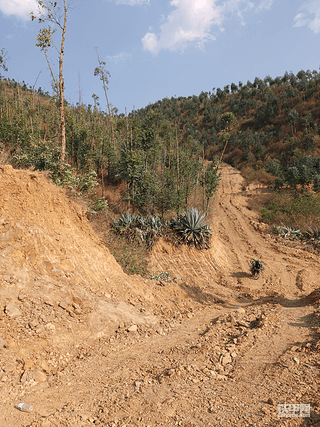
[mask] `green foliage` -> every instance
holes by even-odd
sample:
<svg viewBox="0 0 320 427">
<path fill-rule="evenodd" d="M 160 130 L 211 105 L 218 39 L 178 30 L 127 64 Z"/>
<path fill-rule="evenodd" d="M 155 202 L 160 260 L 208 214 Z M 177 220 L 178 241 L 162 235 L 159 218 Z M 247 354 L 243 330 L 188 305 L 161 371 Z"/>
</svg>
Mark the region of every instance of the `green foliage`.
<svg viewBox="0 0 320 427">
<path fill-rule="evenodd" d="M 51 176 L 54 180 L 58 176 L 63 166 L 63 164 L 60 159 L 61 151 L 60 147 L 53 143 L 47 142 L 48 143 L 31 141 L 27 149 L 23 147 L 18 147 L 15 151 L 12 161 L 13 166 L 21 168 L 29 168 L 33 167 L 35 170 L 44 171 L 51 171 Z"/>
<path fill-rule="evenodd" d="M 206 214 L 203 214 L 195 208 L 193 208 L 181 214 L 171 220 L 168 225 L 175 235 L 176 240 L 177 244 L 185 244 L 189 246 L 193 246 L 198 249 L 206 249 L 210 248 L 210 241 L 211 233 L 207 219 Z"/>
<path fill-rule="evenodd" d="M 271 159 L 269 156 L 268 158 L 265 165 L 265 171 L 276 177 L 281 177 L 283 173 L 282 167 L 281 166 L 281 162 L 277 159 Z"/>
<path fill-rule="evenodd" d="M 291 109 L 288 113 L 288 121 L 292 126 L 293 132 L 295 135 L 295 126 L 299 119 L 299 114 L 295 109 Z"/>
<path fill-rule="evenodd" d="M 213 164 L 206 169 L 207 159 L 214 159 L 226 147 L 225 159 L 237 167 L 251 162 L 255 180 L 262 176 L 261 168 L 276 177 L 275 187 L 283 191 L 289 186 L 297 191 L 305 191 L 313 185 L 313 190 L 320 191 L 320 170 L 314 153 L 318 153 L 320 124 L 312 103 L 304 104 L 305 99 L 318 98 L 320 81 L 319 73 L 306 71 L 295 76 L 291 73 L 277 78 L 256 79 L 252 82 L 227 85 L 222 89 L 217 89 L 217 94 L 202 92 L 197 96 L 166 98 L 129 115 L 119 114 L 108 102 L 108 112 L 101 111 L 96 98 L 94 106 L 75 105 L 66 108 L 66 163 L 59 163 L 59 109 L 55 99 L 42 92 L 40 87 L 36 94 L 23 82 L 22 86 L 13 80 L 0 80 L 0 141 L 6 149 L 10 149 L 8 160 L 17 165 L 43 170 L 50 170 L 52 177 L 60 185 L 68 186 L 79 192 L 93 187 L 87 170 L 94 171 L 97 175 L 92 180 L 105 185 L 123 183 L 126 189 L 125 198 L 131 211 L 164 217 L 170 211 L 182 212 L 188 208 L 191 200 L 195 206 L 206 206 L 215 193 L 219 179 L 218 169 Z M 94 72 L 108 89 L 109 75 L 98 55 L 99 62 Z M 41 34 L 44 47 L 52 35 L 49 30 Z M 288 130 L 288 123 L 295 126 L 295 135 L 285 139 Z M 300 156 L 296 149 L 309 150 L 310 158 L 303 152 Z M 83 174 L 88 184 L 80 183 Z M 283 103 L 287 103 L 286 114 L 283 113 Z M 264 208 L 269 216 L 275 211 Z"/>
<path fill-rule="evenodd" d="M 108 205 L 106 199 L 102 197 L 99 197 L 92 200 L 89 200 L 88 204 L 90 209 L 95 212 L 98 211 L 105 211 L 108 209 Z"/>
<path fill-rule="evenodd" d="M 7 72 L 8 70 L 7 65 L 6 67 L 6 62 L 8 58 L 8 55 L 6 51 L 2 48 L 0 52 L 0 69 L 2 68 L 3 70 Z"/>
<path fill-rule="evenodd" d="M 114 232 L 126 238 L 129 242 L 137 241 L 145 245 L 148 250 L 152 249 L 158 238 L 162 236 L 162 222 L 158 216 L 149 215 L 145 217 L 139 214 L 131 214 L 128 212 L 120 214 L 122 215 L 118 220 L 114 220 L 113 224 L 113 228 Z"/>
<path fill-rule="evenodd" d="M 100 184 L 97 181 L 97 173 L 93 170 L 80 174 L 77 173 L 75 169 L 68 166 L 61 170 L 60 170 L 58 174 L 51 174 L 51 178 L 58 186 L 70 188 L 68 189 L 73 190 L 78 194 L 85 194 L 89 195 L 92 194 L 94 188 Z"/>
<path fill-rule="evenodd" d="M 32 141 L 27 150 L 19 148 L 16 151 L 12 159 L 12 163 L 15 167 L 24 168 L 32 168 L 41 171 L 50 171 L 50 178 L 56 185 L 73 190 L 78 194 L 91 194 L 95 186 L 99 185 L 97 181 L 97 173 L 93 170 L 88 171 L 81 174 L 77 173 L 76 169 L 61 160 L 61 149 L 54 144 L 50 144 L 42 142 L 36 143 Z"/>
<path fill-rule="evenodd" d="M 154 274 L 149 277 L 149 279 L 154 280 L 156 280 L 166 282 L 171 282 L 171 278 L 170 277 L 171 273 L 169 272 L 161 272 L 158 274 Z"/>
<path fill-rule="evenodd" d="M 205 172 L 204 177 L 204 181 L 202 178 L 201 185 L 205 185 L 206 207 L 206 211 L 208 208 L 209 202 L 212 197 L 216 194 L 218 187 L 222 174 L 220 170 L 220 166 L 219 159 L 217 158 L 216 157 L 209 167 Z"/>
<path fill-rule="evenodd" d="M 284 190 L 274 192 L 272 196 L 272 200 L 264 207 L 259 208 L 264 222 L 270 223 L 274 223 L 278 225 L 287 224 L 287 226 L 293 229 L 301 229 L 305 227 L 305 224 L 314 224 L 314 226 L 320 226 L 320 199 L 318 194 L 304 193 L 306 194 L 295 194 L 287 189 L 282 189 Z"/>
<path fill-rule="evenodd" d="M 274 232 L 279 236 L 286 238 L 292 238 L 290 239 L 300 238 L 302 235 L 301 230 L 297 230 L 297 229 L 286 226 L 283 224 L 279 225 L 274 225 Z"/>
<path fill-rule="evenodd" d="M 117 261 L 121 266 L 126 274 L 132 275 L 133 274 L 138 274 L 146 278 L 149 278 L 150 272 L 148 269 L 148 253 L 144 245 L 140 245 L 138 241 L 129 242 L 126 238 L 117 235 L 109 239 L 108 239 L 106 243 L 110 251 Z"/>
<path fill-rule="evenodd" d="M 231 112 L 227 112 L 223 114 L 222 115 L 220 119 L 222 130 L 227 129 L 234 123 L 236 119 L 235 115 Z"/>
<path fill-rule="evenodd" d="M 257 259 L 252 258 L 251 262 L 252 266 L 252 269 L 255 271 L 264 271 L 265 268 L 263 262 Z"/>
<path fill-rule="evenodd" d="M 309 227 L 304 231 L 299 230 L 290 227 L 283 224 L 279 225 L 273 224 L 273 233 L 277 236 L 279 236 L 285 239 L 294 240 L 298 240 L 305 244 L 312 245 L 315 249 L 319 249 L 320 245 L 320 229 L 316 226 L 313 228 Z"/>
</svg>

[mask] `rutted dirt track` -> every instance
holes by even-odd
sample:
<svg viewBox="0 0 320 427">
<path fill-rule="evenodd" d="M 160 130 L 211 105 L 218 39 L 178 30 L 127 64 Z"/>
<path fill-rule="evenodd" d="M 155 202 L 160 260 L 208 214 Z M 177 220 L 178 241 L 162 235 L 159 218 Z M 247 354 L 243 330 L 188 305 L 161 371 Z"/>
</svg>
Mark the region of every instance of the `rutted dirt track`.
<svg viewBox="0 0 320 427">
<path fill-rule="evenodd" d="M 19 263 L 20 281 L 16 286 L 14 271 L 19 253 L 25 254 L 24 233 L 30 232 L 33 219 L 10 218 L 11 223 L 2 232 L 0 267 L 2 278 L 1 299 L 4 310 L 0 319 L 2 328 L 0 358 L 2 364 L 0 414 L 0 425 L 8 427 L 101 426 L 125 427 L 134 426 L 320 426 L 319 389 L 318 303 L 320 293 L 308 294 L 319 288 L 320 266 L 317 255 L 283 245 L 270 237 L 254 213 L 247 208 L 247 199 L 262 189 L 243 189 L 243 181 L 238 171 L 224 165 L 222 179 L 212 218 L 213 239 L 211 249 L 201 252 L 194 250 L 174 249 L 164 242 L 159 242 L 153 251 L 150 267 L 154 272 L 170 271 L 175 280 L 170 283 L 130 278 L 124 275 L 98 241 L 91 247 L 80 232 L 75 232 L 72 214 L 65 210 L 66 220 L 70 220 L 70 240 L 60 231 L 58 242 L 64 248 L 72 241 L 74 246 L 62 261 L 58 254 L 47 250 L 46 256 L 51 262 L 50 269 L 34 248 L 32 261 L 24 254 L 24 261 Z M 310 417 L 279 417 L 278 404 L 310 405 Z M 256 282 L 249 276 L 249 265 L 252 257 L 261 259 L 267 268 Z M 21 401 L 33 404 L 35 410 L 29 414 L 21 413 L 12 407 Z M 27 295 L 36 280 L 48 290 L 43 296 L 43 287 L 38 285 L 39 299 Z M 91 233 L 79 212 L 81 227 L 88 237 Z M 73 267 L 56 278 L 56 271 L 72 263 Z M 82 263 L 83 282 L 77 272 L 79 259 Z M 52 239 L 47 234 L 42 239 L 47 249 Z M 20 225 L 18 238 L 14 233 L 18 220 Z M 105 283 L 100 276 L 100 269 L 104 267 Z M 34 212 L 36 224 L 39 219 L 39 212 Z M 64 346 L 56 344 L 64 336 Z M 86 245 L 84 256 L 80 243 Z M 74 297 L 67 296 L 66 286 Z M 46 275 L 40 269 L 46 264 Z M 15 174 L 7 168 L 6 175 Z"/>
</svg>

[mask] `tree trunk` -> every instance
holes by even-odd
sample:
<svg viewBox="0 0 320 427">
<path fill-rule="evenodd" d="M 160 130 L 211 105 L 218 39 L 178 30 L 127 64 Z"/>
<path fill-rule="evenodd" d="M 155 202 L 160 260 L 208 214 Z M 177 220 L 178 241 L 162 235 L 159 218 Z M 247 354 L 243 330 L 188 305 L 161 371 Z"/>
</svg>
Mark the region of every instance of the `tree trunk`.
<svg viewBox="0 0 320 427">
<path fill-rule="evenodd" d="M 64 0 L 64 22 L 63 26 L 61 43 L 59 63 L 59 82 L 60 112 L 60 116 L 61 138 L 61 160 L 64 161 L 66 152 L 66 140 L 65 121 L 64 98 L 64 89 L 63 66 L 63 62 L 64 48 L 66 28 L 67 16 L 67 9 L 66 0 Z"/>
<path fill-rule="evenodd" d="M 202 157 L 203 165 L 203 211 L 205 212 L 206 195 L 205 188 L 206 190 L 205 181 L 205 158 L 204 145 L 203 147 L 203 159 Z"/>
<path fill-rule="evenodd" d="M 179 170 L 179 149 L 177 133 L 177 127 L 176 130 L 176 147 L 177 165 L 177 189 L 178 199 L 178 203 L 179 205 L 180 191 L 180 181 Z M 179 209 L 180 205 L 179 207 L 178 205 L 178 211 Z"/>
<path fill-rule="evenodd" d="M 104 192 L 105 194 L 104 187 L 104 175 L 103 160 L 104 144 L 102 145 L 101 156 L 101 175 L 102 191 L 102 198 L 104 198 Z"/>
</svg>

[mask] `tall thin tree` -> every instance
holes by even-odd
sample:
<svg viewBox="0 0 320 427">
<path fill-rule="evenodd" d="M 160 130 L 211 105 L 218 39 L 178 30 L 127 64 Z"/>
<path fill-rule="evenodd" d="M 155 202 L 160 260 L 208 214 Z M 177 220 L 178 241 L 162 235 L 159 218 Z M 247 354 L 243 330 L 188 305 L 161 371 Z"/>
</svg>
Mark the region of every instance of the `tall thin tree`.
<svg viewBox="0 0 320 427">
<path fill-rule="evenodd" d="M 66 150 L 66 139 L 65 120 L 64 97 L 64 88 L 65 90 L 63 71 L 65 37 L 66 33 L 68 9 L 71 7 L 72 1 L 63 0 L 59 2 L 55 1 L 47 0 L 46 1 L 38 0 L 38 12 L 36 16 L 32 11 L 31 14 L 31 20 L 38 20 L 39 24 L 47 23 L 51 23 L 61 30 L 61 39 L 59 48 L 55 45 L 52 37 L 56 30 L 57 29 L 52 29 L 50 25 L 40 30 L 36 40 L 36 46 L 40 48 L 45 54 L 53 81 L 53 85 L 57 92 L 57 85 L 58 87 L 60 119 L 61 145 L 61 160 L 65 160 Z M 53 46 L 59 55 L 59 80 L 58 85 L 55 78 L 47 54 L 48 48 Z"/>
</svg>

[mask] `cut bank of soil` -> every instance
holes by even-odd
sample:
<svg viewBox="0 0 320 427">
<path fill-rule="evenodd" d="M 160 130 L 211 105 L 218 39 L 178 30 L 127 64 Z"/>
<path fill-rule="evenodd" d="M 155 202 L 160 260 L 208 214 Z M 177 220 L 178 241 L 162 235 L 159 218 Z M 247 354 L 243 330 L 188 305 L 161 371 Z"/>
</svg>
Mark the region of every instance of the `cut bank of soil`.
<svg viewBox="0 0 320 427">
<path fill-rule="evenodd" d="M 101 426 L 273 426 L 295 426 L 320 425 L 318 390 L 319 386 L 318 305 L 318 292 L 308 295 L 319 287 L 320 264 L 316 255 L 276 243 L 267 233 L 264 225 L 259 223 L 257 215 L 247 208 L 247 197 L 261 190 L 251 187 L 242 192 L 243 181 L 238 171 L 224 165 L 221 184 L 212 217 L 213 239 L 211 249 L 204 251 L 176 249 L 161 240 L 152 251 L 150 266 L 152 272 L 170 271 L 175 280 L 169 283 L 142 279 L 138 276 L 126 276 L 91 228 L 83 208 L 67 200 L 63 192 L 48 182 L 41 174 L 14 170 L 7 166 L 0 168 L 0 244 L 0 302 L 2 307 L 0 351 L 1 371 L 0 425 L 8 427 Z M 278 404 L 310 404 L 310 417 L 279 417 Z M 249 266 L 252 257 L 261 259 L 267 268 L 256 282 L 249 276 Z M 33 403 L 34 411 L 29 414 L 17 411 L 13 406 L 21 402 Z"/>
</svg>

